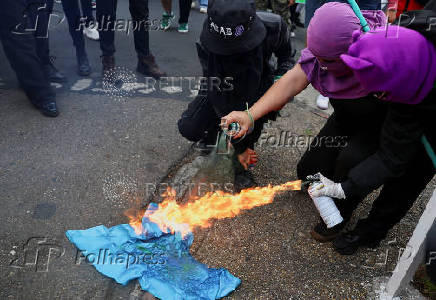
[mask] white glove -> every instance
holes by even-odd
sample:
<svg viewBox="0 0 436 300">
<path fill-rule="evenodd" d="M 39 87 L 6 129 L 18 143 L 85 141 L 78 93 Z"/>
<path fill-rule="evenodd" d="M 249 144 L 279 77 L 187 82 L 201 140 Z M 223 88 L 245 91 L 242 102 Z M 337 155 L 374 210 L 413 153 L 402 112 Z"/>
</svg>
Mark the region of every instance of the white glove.
<svg viewBox="0 0 436 300">
<path fill-rule="evenodd" d="M 336 183 L 325 177 L 321 174 L 319 174 L 321 183 L 316 183 L 311 185 L 308 191 L 310 196 L 313 198 L 324 196 L 341 199 L 345 199 L 345 194 L 340 183 Z"/>
</svg>

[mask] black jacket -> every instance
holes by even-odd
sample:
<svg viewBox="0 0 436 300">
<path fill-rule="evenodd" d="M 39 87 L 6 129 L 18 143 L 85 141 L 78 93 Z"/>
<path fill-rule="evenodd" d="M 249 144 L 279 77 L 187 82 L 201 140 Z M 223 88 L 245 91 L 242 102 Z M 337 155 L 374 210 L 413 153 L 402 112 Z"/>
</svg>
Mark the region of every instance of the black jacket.
<svg viewBox="0 0 436 300">
<path fill-rule="evenodd" d="M 347 197 L 356 195 L 364 197 L 368 194 L 382 185 L 389 179 L 403 175 L 408 164 L 419 154 L 423 147 L 422 136 L 425 135 L 433 149 L 436 150 L 436 88 L 434 88 L 424 100 L 419 104 L 415 105 L 411 105 L 396 103 L 389 103 L 388 110 L 382 129 L 380 140 L 380 146 L 377 152 L 353 168 L 349 173 L 348 179 L 342 183 L 342 187 Z"/>
<path fill-rule="evenodd" d="M 294 56 L 296 51 L 292 47 L 291 37 L 286 23 L 281 16 L 272 13 L 259 11 L 256 15 L 262 20 L 267 30 L 267 34 L 263 43 L 264 49 L 264 56 L 266 60 L 270 62 L 268 72 L 272 77 L 275 75 L 282 75 L 292 68 L 295 64 Z M 199 41 L 196 43 L 198 56 L 203 70 L 203 75 L 207 77 L 207 71 L 208 51 L 203 47 Z M 274 54 L 277 58 L 277 62 L 276 66 L 271 62 L 272 54 Z"/>
</svg>

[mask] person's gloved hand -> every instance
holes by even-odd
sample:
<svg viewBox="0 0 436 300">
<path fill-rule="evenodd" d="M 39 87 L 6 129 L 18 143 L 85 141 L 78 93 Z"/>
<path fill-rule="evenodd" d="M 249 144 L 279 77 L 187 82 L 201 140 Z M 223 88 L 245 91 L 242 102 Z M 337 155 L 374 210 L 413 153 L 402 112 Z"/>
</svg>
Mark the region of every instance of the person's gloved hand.
<svg viewBox="0 0 436 300">
<path fill-rule="evenodd" d="M 308 191 L 310 196 L 313 198 L 324 196 L 326 196 L 334 198 L 343 199 L 345 198 L 345 194 L 340 183 L 336 183 L 325 177 L 321 174 L 319 172 L 319 176 L 321 184 L 312 184 L 309 189 Z"/>
</svg>

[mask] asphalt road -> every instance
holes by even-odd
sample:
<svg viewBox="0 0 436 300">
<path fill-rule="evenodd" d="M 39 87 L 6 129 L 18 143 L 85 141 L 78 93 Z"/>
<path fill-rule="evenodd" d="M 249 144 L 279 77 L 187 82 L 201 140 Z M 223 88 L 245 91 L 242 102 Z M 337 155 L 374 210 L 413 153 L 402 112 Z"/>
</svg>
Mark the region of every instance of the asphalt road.
<svg viewBox="0 0 436 300">
<path fill-rule="evenodd" d="M 64 237 L 67 229 L 83 229 L 102 224 L 110 226 L 126 222 L 125 210 L 142 206 L 152 187 L 165 177 L 170 167 L 184 156 L 191 145 L 178 134 L 176 123 L 182 111 L 195 94 L 185 82 L 175 89 L 168 88 L 168 82 L 151 88 L 140 74 L 135 73 L 137 59 L 132 36 L 121 32 L 116 33 L 116 62 L 128 76 L 135 78 L 131 89 L 116 97 L 102 88 L 99 42 L 86 40 L 88 53 L 93 69 L 90 77 L 80 79 L 76 73 L 75 52 L 65 22 L 52 28 L 50 32 L 51 55 L 56 56 L 55 65 L 68 76 L 68 83 L 52 85 L 56 90 L 60 116 L 54 119 L 44 117 L 30 105 L 23 92 L 19 90 L 15 75 L 0 48 L 0 199 L 2 206 L 0 213 L 0 299 L 135 299 L 134 285 L 122 286 L 96 272 L 93 267 L 77 261 L 77 249 Z M 150 35 L 151 50 L 160 66 L 169 76 L 196 77 L 202 74 L 196 53 L 195 42 L 198 38 L 205 16 L 196 11 L 191 11 L 189 34 L 179 34 L 175 26 L 168 31 L 152 31 Z M 151 19 L 159 19 L 162 12 L 160 1 L 150 0 Z M 118 18 L 129 18 L 128 0 L 120 0 L 118 6 Z M 297 49 L 302 47 L 302 33 L 297 41 Z M 55 4 L 55 10 L 62 11 L 60 4 Z M 175 10 L 178 17 L 177 1 L 175 1 Z"/>
</svg>

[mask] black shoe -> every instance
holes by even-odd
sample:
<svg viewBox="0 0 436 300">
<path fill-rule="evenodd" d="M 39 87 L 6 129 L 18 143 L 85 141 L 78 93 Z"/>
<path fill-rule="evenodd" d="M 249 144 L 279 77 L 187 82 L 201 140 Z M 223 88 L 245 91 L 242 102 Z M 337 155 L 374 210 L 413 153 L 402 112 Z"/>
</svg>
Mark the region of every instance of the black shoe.
<svg viewBox="0 0 436 300">
<path fill-rule="evenodd" d="M 81 76 L 89 76 L 91 72 L 91 67 L 88 59 L 86 53 L 82 53 L 84 54 L 77 54 L 78 71 L 78 75 Z"/>
<path fill-rule="evenodd" d="M 345 226 L 345 222 L 343 222 L 331 228 L 327 228 L 327 227 L 323 220 L 320 220 L 320 221 L 312 230 L 310 234 L 317 241 L 322 243 L 334 240 L 340 233 L 341 231 Z"/>
<path fill-rule="evenodd" d="M 67 79 L 65 75 L 58 70 L 57 69 L 54 65 L 53 62 L 54 59 L 52 57 L 51 60 L 48 64 L 43 65 L 43 71 L 46 76 L 50 81 L 50 82 L 63 83 L 67 81 Z"/>
<path fill-rule="evenodd" d="M 353 231 L 349 231 L 338 236 L 333 242 L 333 244 L 335 251 L 342 255 L 353 255 L 357 250 L 360 247 L 366 246 L 371 248 L 375 248 L 379 246 L 381 240 L 372 240 L 364 237 L 360 235 Z"/>
<path fill-rule="evenodd" d="M 236 171 L 235 175 L 234 186 L 236 192 L 239 192 L 244 189 L 251 188 L 257 186 L 257 184 L 255 180 L 254 179 L 253 175 L 250 171 L 246 170 L 241 170 L 243 171 Z"/>
<path fill-rule="evenodd" d="M 149 54 L 148 56 L 140 56 L 138 60 L 137 71 L 142 74 L 146 76 L 151 76 L 156 79 L 159 79 L 166 76 L 166 73 L 161 70 L 158 66 L 153 55 Z"/>
<path fill-rule="evenodd" d="M 50 117 L 57 117 L 59 114 L 59 110 L 58 112 L 57 106 L 55 101 L 48 101 L 41 104 L 35 104 L 34 102 L 35 107 L 44 115 Z"/>
</svg>

